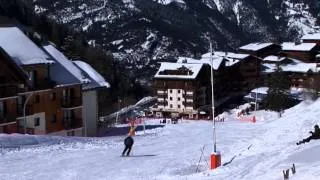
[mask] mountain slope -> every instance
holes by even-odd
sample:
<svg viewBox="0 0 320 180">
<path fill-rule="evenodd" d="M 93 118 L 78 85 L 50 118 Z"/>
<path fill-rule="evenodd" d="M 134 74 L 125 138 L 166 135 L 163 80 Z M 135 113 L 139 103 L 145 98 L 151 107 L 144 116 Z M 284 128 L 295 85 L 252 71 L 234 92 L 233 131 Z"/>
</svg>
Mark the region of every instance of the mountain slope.
<svg viewBox="0 0 320 180">
<path fill-rule="evenodd" d="M 120 157 L 123 147 L 123 137 L 86 138 L 16 135 L 8 135 L 0 134 L 1 157 L 0 162 L 3 166 L 0 166 L 1 179 L 17 179 L 21 180 L 33 178 L 38 179 L 113 179 L 117 180 L 128 179 L 188 179 L 193 180 L 219 179 L 256 180 L 283 179 L 282 170 L 289 169 L 294 162 L 298 172 L 294 175 L 290 172 L 290 179 L 300 179 L 317 180 L 319 176 L 320 158 L 317 154 L 320 149 L 320 140 L 313 140 L 309 143 L 297 147 L 295 143 L 303 138 L 307 137 L 315 124 L 320 122 L 318 118 L 320 114 L 320 101 L 312 102 L 303 102 L 296 106 L 285 111 L 282 118 L 278 118 L 277 113 L 259 110 L 256 114 L 257 123 L 253 124 L 240 121 L 235 118 L 235 111 L 231 111 L 224 123 L 217 123 L 217 149 L 222 153 L 222 164 L 227 164 L 213 171 L 208 169 L 209 156 L 213 149 L 212 140 L 212 123 L 208 121 L 184 121 L 177 124 L 168 124 L 164 127 L 137 133 L 132 153 L 133 157 Z M 149 120 L 148 124 L 158 123 L 158 120 Z M 205 153 L 199 163 L 202 147 Z"/>
<path fill-rule="evenodd" d="M 306 1 L 292 0 L 94 0 L 90 1 L 84 0 L 70 0 L 66 1 L 56 0 L 33 0 L 33 4 L 37 13 L 46 15 L 60 23 L 67 24 L 78 30 L 87 32 L 90 45 L 100 45 L 112 52 L 115 57 L 126 62 L 129 69 L 133 70 L 135 75 L 142 71 L 149 76 L 154 72 L 149 70 L 154 68 L 156 64 L 153 60 L 170 60 L 180 55 L 189 56 L 198 56 L 208 50 L 210 37 L 216 50 L 236 50 L 240 45 L 254 41 L 278 41 L 289 40 L 293 41 L 303 34 L 316 30 L 316 17 L 319 10 L 315 0 Z"/>
</svg>

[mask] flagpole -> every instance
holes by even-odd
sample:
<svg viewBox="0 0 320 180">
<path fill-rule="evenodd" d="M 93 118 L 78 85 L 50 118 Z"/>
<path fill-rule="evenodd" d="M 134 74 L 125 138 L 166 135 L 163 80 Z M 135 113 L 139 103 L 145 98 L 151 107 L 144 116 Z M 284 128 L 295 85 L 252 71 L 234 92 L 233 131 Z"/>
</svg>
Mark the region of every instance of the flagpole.
<svg viewBox="0 0 320 180">
<path fill-rule="evenodd" d="M 218 151 L 217 153 L 216 144 L 216 128 L 214 114 L 215 114 L 214 107 L 214 89 L 213 72 L 213 50 L 211 40 L 210 41 L 210 48 L 211 72 L 211 88 L 212 112 L 213 130 L 213 141 L 214 151 L 215 152 L 211 153 L 210 160 L 210 169 L 215 169 L 221 166 L 221 155 Z"/>
<path fill-rule="evenodd" d="M 215 123 L 214 112 L 215 114 L 214 107 L 214 89 L 213 72 L 213 59 L 212 54 L 213 56 L 213 50 L 211 40 L 210 43 L 210 57 L 211 63 L 210 61 L 211 65 L 211 94 L 212 108 L 212 112 L 213 128 L 213 140 L 214 148 L 214 152 L 216 152 L 216 140 Z"/>
</svg>

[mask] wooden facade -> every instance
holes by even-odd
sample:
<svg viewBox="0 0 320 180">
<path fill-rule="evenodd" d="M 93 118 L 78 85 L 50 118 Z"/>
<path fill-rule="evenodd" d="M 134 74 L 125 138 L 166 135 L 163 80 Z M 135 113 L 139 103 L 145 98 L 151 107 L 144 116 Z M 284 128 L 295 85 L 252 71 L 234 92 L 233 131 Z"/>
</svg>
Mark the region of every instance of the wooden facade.
<svg viewBox="0 0 320 180">
<path fill-rule="evenodd" d="M 210 100 L 208 96 L 211 92 L 208 91 L 210 86 L 210 74 L 208 70 L 210 66 L 203 66 L 197 77 L 194 79 L 154 78 L 153 85 L 154 93 L 157 97 L 157 105 L 153 107 L 152 111 L 156 113 L 158 117 L 186 116 L 189 118 L 197 118 L 198 113 L 197 109 L 208 104 Z"/>
<path fill-rule="evenodd" d="M 303 43 L 316 43 L 318 47 L 319 45 L 320 47 L 320 39 L 303 39 Z"/>
<path fill-rule="evenodd" d="M 310 63 L 315 62 L 317 53 L 317 47 L 313 48 L 312 50 L 308 51 L 282 51 L 281 54 L 283 56 L 296 59 L 300 60 L 306 63 Z"/>
<path fill-rule="evenodd" d="M 4 50 L 0 46 L 0 64 L 1 62 L 0 71 L 0 133 L 14 133 L 18 132 L 17 123 L 16 119 L 18 115 L 17 98 L 18 98 L 17 94 L 24 91 L 27 81 L 27 76 L 11 61 L 9 57 Z"/>
<path fill-rule="evenodd" d="M 72 132 L 75 129 L 83 128 L 82 111 L 82 87 L 80 83 L 72 85 L 56 86 L 56 83 L 50 79 L 49 70 L 49 64 L 39 64 L 24 66 L 17 66 L 12 59 L 6 54 L 4 50 L 0 49 L 0 124 L 0 133 L 15 133 L 44 134 L 62 131 L 68 131 Z M 28 132 L 24 132 L 25 122 L 23 108 L 25 102 L 28 96 L 30 96 L 26 106 L 25 116 L 28 121 L 26 128 Z M 75 133 L 70 133 L 71 135 Z"/>
<path fill-rule="evenodd" d="M 183 116 L 187 116 L 190 118 L 197 119 L 204 115 L 208 116 L 212 113 L 211 106 L 211 79 L 210 68 L 212 67 L 204 63 L 202 68 L 198 75 L 195 79 L 154 78 L 154 85 L 153 83 L 154 93 L 158 99 L 158 105 L 151 110 L 158 113 L 157 117 L 170 116 L 173 114 Z M 231 98 L 236 96 L 243 95 L 256 86 L 259 80 L 261 61 L 260 59 L 254 56 L 249 56 L 244 59 L 238 60 L 235 64 L 228 66 L 225 59 L 216 71 L 214 69 L 214 94 L 215 106 L 218 107 Z M 181 98 L 177 98 L 177 101 L 182 101 L 184 106 L 180 106 L 176 107 L 170 104 L 168 100 L 173 99 L 174 101 L 174 97 L 171 97 L 171 93 L 175 94 L 175 90 L 182 94 Z"/>
</svg>

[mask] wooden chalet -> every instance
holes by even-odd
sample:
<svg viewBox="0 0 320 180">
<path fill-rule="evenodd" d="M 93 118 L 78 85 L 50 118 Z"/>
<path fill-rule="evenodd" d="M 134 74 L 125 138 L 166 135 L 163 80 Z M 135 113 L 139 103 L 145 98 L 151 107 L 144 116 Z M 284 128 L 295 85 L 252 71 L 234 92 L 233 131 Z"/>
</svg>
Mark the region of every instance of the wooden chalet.
<svg viewBox="0 0 320 180">
<path fill-rule="evenodd" d="M 157 104 L 151 110 L 155 113 L 156 117 L 165 117 L 186 116 L 189 118 L 197 118 L 199 113 L 197 109 L 208 104 L 208 86 L 210 82 L 208 78 L 207 78 L 210 74 L 205 69 L 204 64 L 196 64 L 174 63 L 162 63 L 157 73 L 154 77 L 154 91 L 157 97 Z"/>
<path fill-rule="evenodd" d="M 301 39 L 303 43 L 316 43 L 318 47 L 319 45 L 320 47 L 320 33 L 315 33 L 311 34 L 308 34 L 304 35 Z"/>
<path fill-rule="evenodd" d="M 260 58 L 263 58 L 270 55 L 274 55 L 278 54 L 281 50 L 281 46 L 277 44 L 271 43 L 252 43 L 239 47 L 238 52 L 240 53 L 249 54 L 253 56 L 256 56 Z"/>
<path fill-rule="evenodd" d="M 1 62 L 0 71 L 0 133 L 17 133 L 18 131 L 16 118 L 18 117 L 18 108 L 17 103 L 18 97 L 18 93 L 24 92 L 28 85 L 28 77 L 26 73 L 21 69 L 14 64 L 10 59 L 9 55 L 0 47 L 0 64 Z"/>
<path fill-rule="evenodd" d="M 317 64 L 318 63 L 306 63 L 296 59 L 285 57 L 269 57 L 269 61 L 264 60 L 262 64 L 263 68 L 261 73 L 264 80 L 266 80 L 276 71 L 277 67 L 279 67 L 282 71 L 284 75 L 290 78 L 291 82 L 291 87 L 294 88 L 304 88 L 308 87 L 306 85 L 308 81 L 318 76 L 319 72 L 319 68 Z M 265 81 L 263 85 L 267 86 L 267 82 Z M 274 59 L 274 61 L 270 60 Z"/>
<path fill-rule="evenodd" d="M 316 60 L 316 56 L 318 53 L 319 48 L 318 47 L 316 43 L 301 43 L 287 42 L 283 42 L 282 45 L 281 55 L 284 56 L 300 60 L 307 63 L 315 62 Z"/>
<path fill-rule="evenodd" d="M 75 81 L 67 83 L 59 82 L 57 76 L 62 74 L 61 78 L 70 79 L 71 76 L 62 69 L 64 68 L 57 68 L 62 71 L 57 71 L 56 67 L 62 65 L 35 44 L 19 29 L 15 27 L 1 27 L 0 30 L 1 63 L 9 67 L 1 66 L 1 89 L 0 108 L 3 113 L 1 130 L 6 133 L 10 133 L 17 132 L 33 134 L 46 134 L 59 132 L 58 135 L 82 135 L 83 122 L 82 117 L 82 93 L 81 89 L 82 83 L 73 78 Z M 24 104 L 26 108 L 24 112 Z"/>
<path fill-rule="evenodd" d="M 175 115 L 188 114 L 189 118 L 202 118 L 211 114 L 211 78 L 210 69 L 213 68 L 214 84 L 214 92 L 215 107 L 219 107 L 233 97 L 244 95 L 250 89 L 256 85 L 259 79 L 260 65 L 261 60 L 259 58 L 246 54 L 240 54 L 220 52 L 215 52 L 212 58 L 212 64 L 210 53 L 204 54 L 200 60 L 184 57 L 180 57 L 176 63 L 162 63 L 157 73 L 154 78 L 154 89 L 158 99 L 158 106 L 152 110 L 160 117 L 169 109 L 176 112 Z M 179 111 L 182 106 L 175 106 L 175 104 L 181 100 L 186 100 L 186 103 L 191 101 L 193 98 L 192 111 Z M 201 66 L 199 73 L 197 70 L 197 75 L 195 76 L 188 75 L 187 70 L 196 69 Z M 184 97 L 178 94 L 185 92 L 187 98 L 181 99 Z M 183 76 L 178 76 L 183 72 L 187 73 Z M 187 110 L 191 110 L 191 106 L 186 106 Z M 171 92 L 175 95 L 170 97 Z M 169 116 L 173 114 L 169 112 Z"/>
</svg>

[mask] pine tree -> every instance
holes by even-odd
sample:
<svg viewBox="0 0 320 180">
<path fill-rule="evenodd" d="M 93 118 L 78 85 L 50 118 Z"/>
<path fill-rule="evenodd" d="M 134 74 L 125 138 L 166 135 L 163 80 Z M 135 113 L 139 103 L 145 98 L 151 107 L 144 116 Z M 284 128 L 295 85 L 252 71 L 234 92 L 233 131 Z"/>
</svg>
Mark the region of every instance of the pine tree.
<svg viewBox="0 0 320 180">
<path fill-rule="evenodd" d="M 267 96 L 264 101 L 265 107 L 268 110 L 270 110 L 278 112 L 280 117 L 283 110 L 290 107 L 293 103 L 293 101 L 290 95 L 290 80 L 282 71 L 279 67 L 278 67 L 276 71 L 268 80 L 268 84 L 269 88 Z"/>
</svg>

